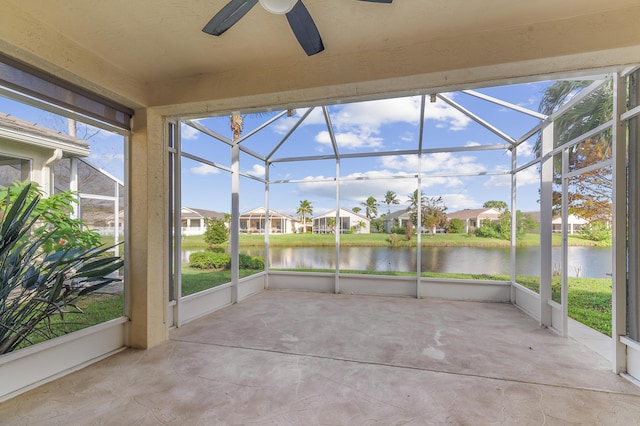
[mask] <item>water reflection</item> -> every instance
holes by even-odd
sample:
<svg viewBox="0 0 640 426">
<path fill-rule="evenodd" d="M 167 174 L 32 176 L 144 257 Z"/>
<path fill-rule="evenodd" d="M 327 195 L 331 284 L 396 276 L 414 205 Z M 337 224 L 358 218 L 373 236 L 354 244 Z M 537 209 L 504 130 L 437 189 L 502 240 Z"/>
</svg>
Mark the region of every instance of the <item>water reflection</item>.
<svg viewBox="0 0 640 426">
<path fill-rule="evenodd" d="M 451 273 L 496 274 L 509 274 L 510 253 L 508 248 L 458 247 L 422 247 L 421 271 Z M 339 268 L 345 270 L 391 271 L 416 272 L 416 248 L 406 247 L 393 248 L 389 247 L 342 247 L 340 251 Z M 271 247 L 270 252 L 270 264 L 271 268 L 294 269 L 335 269 L 335 247 L 301 247 L 289 248 Z M 570 247 L 568 260 L 569 264 L 569 276 L 604 278 L 611 272 L 611 248 L 577 247 Z M 524 275 L 540 275 L 540 255 L 538 247 L 517 248 L 517 273 Z M 552 261 L 556 266 L 561 264 L 561 247 L 553 247 L 552 252 Z M 255 256 L 264 256 L 264 249 L 251 247 L 240 251 Z M 183 251 L 182 262 L 188 262 L 189 251 Z"/>
</svg>

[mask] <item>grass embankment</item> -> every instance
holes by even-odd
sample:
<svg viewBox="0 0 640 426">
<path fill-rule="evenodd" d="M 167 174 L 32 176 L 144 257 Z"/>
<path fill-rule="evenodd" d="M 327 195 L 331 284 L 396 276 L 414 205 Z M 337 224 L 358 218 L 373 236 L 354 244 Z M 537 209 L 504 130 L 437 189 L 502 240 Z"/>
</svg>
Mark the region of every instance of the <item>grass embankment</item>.
<svg viewBox="0 0 640 426">
<path fill-rule="evenodd" d="M 472 234 L 437 234 L 433 236 L 426 234 L 421 237 L 421 246 L 425 247 L 432 246 L 498 247 L 510 247 L 510 242 L 506 240 L 478 237 Z M 278 234 L 269 236 L 269 245 L 273 247 L 326 247 L 335 245 L 335 235 L 331 234 Z M 380 233 L 370 234 L 341 234 L 340 239 L 340 245 L 344 247 L 356 246 L 377 247 L 386 247 L 390 246 L 388 239 L 390 234 Z M 263 247 L 265 235 L 256 234 L 242 234 L 239 239 L 240 247 Z M 204 250 L 207 246 L 204 242 L 203 236 L 185 236 L 182 241 L 182 250 Z M 568 241 L 570 246 L 603 246 L 603 244 L 588 240 L 576 235 L 570 235 Z M 540 238 L 539 234 L 525 234 L 516 244 L 522 247 L 539 245 Z M 399 247 L 415 247 L 417 242 L 417 237 L 413 236 L 408 242 L 404 236 L 400 234 Z M 554 246 L 561 246 L 561 234 L 553 234 L 552 241 Z"/>
</svg>

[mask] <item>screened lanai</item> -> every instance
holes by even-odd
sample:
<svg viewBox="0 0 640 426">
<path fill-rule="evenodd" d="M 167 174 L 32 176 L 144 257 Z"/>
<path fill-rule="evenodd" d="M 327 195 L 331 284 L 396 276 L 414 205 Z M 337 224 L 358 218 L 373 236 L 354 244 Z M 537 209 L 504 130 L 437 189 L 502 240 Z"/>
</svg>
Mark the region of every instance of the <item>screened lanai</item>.
<svg viewBox="0 0 640 426">
<path fill-rule="evenodd" d="M 221 299 L 215 284 L 200 296 L 188 292 L 187 300 L 174 296 L 174 321 L 179 325 L 215 308 L 215 300 L 239 300 L 238 290 L 244 286 L 249 293 L 266 289 L 321 291 L 335 293 L 444 298 L 513 303 L 563 337 L 569 334 L 569 280 L 590 277 L 609 279 L 616 295 L 616 277 L 625 276 L 622 263 L 614 255 L 620 229 L 626 225 L 613 215 L 617 205 L 625 202 L 624 158 L 626 134 L 616 131 L 614 108 L 620 108 L 616 86 L 625 87 L 626 76 L 609 74 L 570 81 L 566 99 L 547 115 L 522 105 L 514 96 L 519 85 L 361 102 L 348 105 L 322 105 L 279 112 L 235 114 L 230 123 L 228 116 L 177 121 L 172 126 L 171 152 L 174 174 L 184 180 L 196 171 L 208 168 L 212 174 L 201 177 L 220 189 L 226 187 L 224 202 L 215 207 L 231 212 L 230 247 L 233 259 L 241 252 L 258 253 L 265 259 L 265 271 L 246 271 L 236 287 L 230 279 L 227 297 Z M 255 204 L 255 194 L 263 194 L 268 220 L 278 220 L 279 213 L 268 217 L 273 204 L 278 212 L 288 208 L 294 216 L 294 197 L 306 193 L 334 212 L 333 224 L 342 222 L 342 212 L 377 189 L 380 201 L 385 188 L 395 188 L 399 194 L 422 193 L 416 198 L 414 250 L 402 256 L 369 247 L 355 247 L 351 239 L 343 246 L 345 226 L 340 226 L 341 232 L 326 231 L 335 235 L 331 250 L 293 249 L 288 257 L 277 247 L 268 223 L 261 225 L 264 232 L 263 248 L 240 250 L 238 219 L 247 201 Z M 446 254 L 428 246 L 430 230 L 421 216 L 429 213 L 420 206 L 440 197 L 451 204 L 483 187 L 490 187 L 492 196 L 506 199 L 505 220 L 518 224 L 508 229 L 510 242 L 501 260 L 489 259 L 489 265 L 473 265 L 476 254 L 451 254 L 447 270 L 433 260 Z M 605 232 L 613 234 L 613 249 L 599 250 L 598 259 L 607 259 L 598 271 L 582 271 L 589 259 L 577 260 L 569 253 L 570 213 L 583 206 L 599 203 L 598 215 L 605 216 Z M 355 144 L 350 144 L 358 109 L 370 113 L 375 108 L 385 109 L 378 120 L 393 120 L 393 107 L 403 103 L 408 107 L 402 111 L 402 133 L 393 150 L 384 149 L 377 131 L 371 131 Z M 587 127 L 584 133 L 572 131 L 569 137 L 552 128 L 566 126 L 567 120 L 584 120 L 595 100 L 610 112 Z M 539 219 L 534 241 L 524 251 L 520 233 L 522 208 Z M 180 242 L 176 237 L 173 295 L 185 294 L 181 287 Z M 174 180 L 174 212 L 183 204 L 181 189 L 192 190 L 193 184 L 181 185 Z M 552 220 L 562 225 L 561 240 L 554 243 Z M 502 114 L 499 126 L 481 115 Z M 209 298 L 211 304 L 197 302 L 200 310 L 190 311 L 198 297 Z M 584 147 L 601 151 L 602 155 L 591 157 L 584 155 Z M 233 119 L 245 126 L 244 132 L 233 133 Z M 313 138 L 326 152 L 314 155 Z M 232 259 L 232 273 L 240 278 L 241 269 Z M 617 345 L 612 344 L 603 352 L 611 359 Z M 501 93 L 514 101 L 503 100 L 490 93 Z M 448 133 L 440 131 L 444 122 L 450 126 Z M 499 159 L 489 167 L 486 157 Z M 545 82 L 539 86 L 547 89 L 555 82 Z M 621 280 L 621 291 L 626 292 L 626 281 Z M 535 267 L 527 267 L 533 257 Z M 595 172 L 600 181 L 592 181 Z M 603 217 L 592 217 L 594 223 Z"/>
<path fill-rule="evenodd" d="M 308 10 L 322 38 L 324 50 L 308 57 L 285 18 L 256 5 L 221 36 L 201 31 L 228 0 L 134 1 L 124 13 L 119 4 L 6 0 L 0 22 L 0 96 L 112 131 L 124 138 L 123 152 L 107 153 L 123 162 L 123 212 L 113 216 L 124 224 L 124 302 L 115 319 L 0 357 L 0 397 L 2 414 L 34 424 L 51 421 L 50 412 L 69 422 L 113 421 L 313 423 L 436 421 L 452 423 L 481 418 L 497 422 L 543 422 L 555 419 L 628 423 L 635 418 L 640 370 L 638 324 L 637 81 L 640 59 L 639 6 L 635 0 L 548 0 L 527 4 L 499 0 L 458 2 L 306 0 L 297 3 Z M 326 230 L 315 247 L 287 245 L 282 234 L 240 235 L 239 214 L 260 206 L 293 217 L 304 199 L 315 207 L 305 219 L 344 209 L 371 218 L 374 232 L 382 216 L 409 208 L 411 228 L 385 234 L 357 232 L 362 226 L 325 220 Z M 224 248 L 232 266 L 218 282 L 189 269 L 190 237 L 179 238 L 180 208 L 187 206 L 231 213 L 230 238 Z M 504 224 L 513 223 L 502 246 L 487 255 L 459 246 L 433 244 L 441 238 L 455 238 L 427 214 L 434 207 L 451 213 L 479 208 L 489 201 L 505 202 Z M 575 283 L 597 279 L 611 284 L 598 306 L 611 304 L 610 332 L 602 360 L 573 341 Z M 508 91 L 554 81 L 584 82 L 568 92 L 562 106 L 540 114 L 537 103 L 514 97 Z M 579 250 L 602 255 L 578 258 L 568 228 L 576 210 L 586 214 L 613 243 Z M 567 117 L 580 117 L 584 106 L 600 97 L 606 118 L 574 132 Z M 244 126 L 235 138 L 230 128 L 230 116 L 241 116 Z M 264 268 L 242 267 L 246 257 L 264 259 Z M 398 203 L 383 201 L 388 190 L 396 194 Z M 599 181 L 603 192 L 583 192 Z M 518 224 L 527 224 L 525 245 Z M 560 232 L 552 232 L 551 222 L 560 223 Z M 104 200 L 91 199 L 98 210 Z M 48 381 L 55 382 L 19 396 Z M 388 134 L 382 125 L 397 126 Z"/>
</svg>

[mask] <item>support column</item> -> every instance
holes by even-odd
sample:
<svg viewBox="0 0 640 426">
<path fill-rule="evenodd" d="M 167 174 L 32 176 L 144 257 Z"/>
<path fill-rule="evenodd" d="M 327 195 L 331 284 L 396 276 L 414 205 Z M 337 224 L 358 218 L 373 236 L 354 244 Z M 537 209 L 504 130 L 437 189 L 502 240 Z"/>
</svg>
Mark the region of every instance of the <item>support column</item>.
<svg viewBox="0 0 640 426">
<path fill-rule="evenodd" d="M 128 163 L 130 172 L 128 199 L 130 211 L 130 223 L 135 225 L 129 227 L 127 290 L 130 322 L 129 327 L 129 346 L 136 348 L 149 348 L 168 339 L 168 326 L 167 322 L 169 261 L 168 254 L 169 235 L 168 230 L 168 192 L 169 186 L 165 123 L 160 115 L 148 109 L 136 110 L 130 143 Z"/>
<path fill-rule="evenodd" d="M 626 109 L 626 99 L 627 95 L 626 78 L 622 78 L 616 74 L 613 78 L 613 113 L 614 123 L 612 128 L 613 160 L 613 191 L 612 202 L 613 206 L 612 247 L 613 251 L 612 268 L 612 335 L 613 351 L 612 368 L 615 373 L 625 372 L 627 368 L 626 346 L 620 342 L 620 336 L 627 336 L 627 231 L 626 162 L 627 123 L 620 120 L 620 116 Z M 630 259 L 630 263 L 636 264 L 638 259 Z"/>
<path fill-rule="evenodd" d="M 553 147 L 554 126 L 553 122 L 546 124 L 542 131 L 541 146 L 541 170 L 540 209 L 541 213 L 540 226 L 540 245 L 541 263 L 539 293 L 540 295 L 540 325 L 544 327 L 550 327 L 552 324 L 552 312 L 551 307 L 548 302 L 552 299 L 552 212 L 553 206 L 552 202 L 553 188 L 553 156 L 548 154 L 552 151 Z"/>
<path fill-rule="evenodd" d="M 640 195 L 639 191 L 640 169 L 640 150 L 638 145 L 640 141 L 640 117 L 636 116 L 630 119 L 628 123 L 628 186 L 627 190 L 628 202 L 628 265 L 629 269 L 628 284 L 628 297 L 629 338 L 640 342 L 640 265 L 638 261 L 640 257 Z M 629 76 L 629 110 L 640 105 L 640 71 L 636 71 Z"/>
<path fill-rule="evenodd" d="M 232 284 L 231 291 L 231 303 L 238 303 L 239 264 L 239 211 L 240 169 L 240 146 L 236 139 L 231 149 L 232 188 L 231 201 L 230 247 L 231 261 L 231 280 Z M 260 223 L 260 218 L 257 222 Z"/>
</svg>

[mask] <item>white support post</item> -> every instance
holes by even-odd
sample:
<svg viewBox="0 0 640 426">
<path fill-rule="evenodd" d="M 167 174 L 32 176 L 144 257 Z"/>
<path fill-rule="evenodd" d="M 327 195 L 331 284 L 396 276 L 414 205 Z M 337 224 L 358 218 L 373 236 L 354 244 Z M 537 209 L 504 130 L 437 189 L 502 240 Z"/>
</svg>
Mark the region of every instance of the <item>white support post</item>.
<svg viewBox="0 0 640 426">
<path fill-rule="evenodd" d="M 512 284 L 510 297 L 511 299 L 511 303 L 515 303 L 516 292 L 513 285 L 516 281 L 516 250 L 517 228 L 517 198 L 516 196 L 517 180 L 515 171 L 517 167 L 517 147 L 514 147 L 511 151 L 511 198 L 510 202 L 511 206 L 511 224 L 510 247 L 510 279 Z"/>
<path fill-rule="evenodd" d="M 562 149 L 562 181 L 561 214 L 562 222 L 561 227 L 562 249 L 561 272 L 561 307 L 562 311 L 561 320 L 562 322 L 559 330 L 562 337 L 568 337 L 568 237 L 569 233 L 568 214 L 568 188 L 569 180 L 566 176 L 568 172 L 569 164 L 569 149 Z"/>
<path fill-rule="evenodd" d="M 181 312 L 182 296 L 182 228 L 182 221 L 181 209 L 182 205 L 181 176 L 182 153 L 181 148 L 181 126 L 179 121 L 170 126 L 173 135 L 169 136 L 173 139 L 173 153 L 173 183 L 174 187 L 173 206 L 173 224 L 174 246 L 173 257 L 171 261 L 174 266 L 174 285 L 172 297 L 175 302 L 172 326 L 178 327 L 182 326 Z"/>
<path fill-rule="evenodd" d="M 640 179 L 640 116 L 635 116 L 629 119 L 628 126 L 628 186 L 627 190 L 628 204 L 628 259 L 640 259 L 640 194 L 638 186 Z M 628 326 L 629 338 L 637 342 L 640 340 L 640 262 L 629 262 L 628 289 L 628 314 L 629 322 Z M 640 104 L 640 71 L 636 71 L 629 76 L 629 109 L 637 108 Z"/>
<path fill-rule="evenodd" d="M 421 240 L 422 236 L 421 217 L 421 169 L 422 155 L 419 156 L 418 167 L 417 190 L 418 191 L 417 210 L 417 223 L 416 227 L 417 231 L 416 245 L 416 283 L 417 287 L 416 292 L 416 296 L 419 300 L 422 296 L 420 290 L 421 274 L 422 270 L 421 265 Z"/>
<path fill-rule="evenodd" d="M 231 148 L 232 189 L 231 200 L 231 212 L 230 237 L 231 271 L 231 303 L 238 303 L 239 268 L 239 208 L 240 172 L 239 158 L 240 156 L 240 144 L 235 140 Z"/>
<path fill-rule="evenodd" d="M 269 277 L 268 273 L 269 269 L 269 233 L 265 231 L 264 250 L 264 266 L 267 273 L 265 280 L 265 288 L 268 289 L 269 287 Z M 269 192 L 270 188 L 269 183 L 269 165 L 265 160 L 265 214 L 269 215 L 268 214 L 269 210 Z"/>
<path fill-rule="evenodd" d="M 70 167 L 69 188 L 72 192 L 76 194 L 77 198 L 77 202 L 71 203 L 72 209 L 70 213 L 70 217 L 75 219 L 81 218 L 80 203 L 78 179 L 78 158 L 74 157 L 70 157 Z"/>
<path fill-rule="evenodd" d="M 626 122 L 620 120 L 620 116 L 626 109 L 626 79 L 616 74 L 613 79 L 613 111 L 614 123 L 612 128 L 613 174 L 613 194 L 612 198 L 613 210 L 613 224 L 612 229 L 613 233 L 612 286 L 612 335 L 613 351 L 612 368 L 615 373 L 625 372 L 627 367 L 626 347 L 620 340 L 620 336 L 627 336 L 627 228 L 626 215 L 627 211 L 626 182 L 626 143 L 627 139 Z M 636 264 L 638 259 L 630 259 L 629 264 Z M 632 186 L 637 185 L 636 181 Z"/>
<path fill-rule="evenodd" d="M 340 259 L 340 190 L 340 159 L 336 157 L 336 210 L 335 239 L 335 272 L 334 293 L 336 294 L 340 293 L 339 271 L 340 271 L 339 265 Z"/>
<path fill-rule="evenodd" d="M 540 295 L 540 325 L 544 327 L 550 327 L 552 324 L 552 314 L 551 307 L 548 302 L 552 299 L 552 219 L 553 171 L 553 156 L 548 154 L 553 150 L 554 123 L 550 122 L 542 129 L 541 148 L 541 170 L 540 207 L 541 211 L 540 228 L 540 247 L 541 261 L 539 293 Z"/>
</svg>

